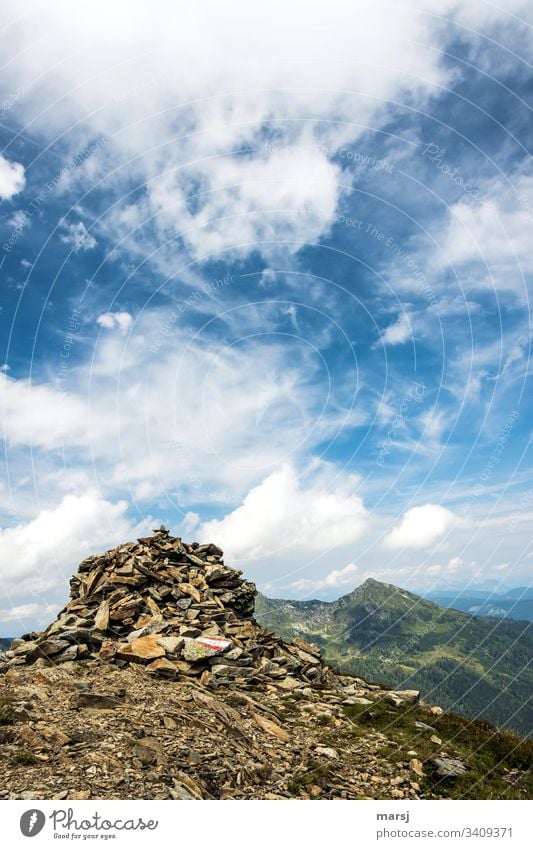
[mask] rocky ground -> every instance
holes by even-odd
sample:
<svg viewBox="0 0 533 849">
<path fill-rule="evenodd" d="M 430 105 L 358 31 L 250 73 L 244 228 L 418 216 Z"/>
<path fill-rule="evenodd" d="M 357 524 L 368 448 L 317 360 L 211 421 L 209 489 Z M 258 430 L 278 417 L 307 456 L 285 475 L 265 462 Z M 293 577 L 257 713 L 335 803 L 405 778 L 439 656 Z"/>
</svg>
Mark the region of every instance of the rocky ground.
<svg viewBox="0 0 533 849">
<path fill-rule="evenodd" d="M 292 697 L 276 687 L 256 693 L 225 689 L 214 694 L 199 684 L 156 681 L 141 667 L 121 671 L 110 666 L 87 668 L 73 662 L 54 668 L 13 669 L 4 676 L 4 697 L 11 707 L 13 723 L 0 727 L 2 783 L 0 795 L 6 798 L 54 798 L 58 799 L 101 798 L 209 799 L 290 798 L 419 798 L 420 784 L 406 751 L 401 762 L 393 763 L 379 753 L 394 742 L 384 733 L 370 730 L 362 736 L 355 734 L 353 722 L 343 713 L 342 696 L 333 692 L 307 693 Z"/>
<path fill-rule="evenodd" d="M 418 691 L 392 691 L 360 679 L 337 674 L 324 663 L 316 646 L 299 640 L 285 641 L 258 626 L 253 617 L 254 587 L 222 563 L 222 552 L 214 546 L 186 545 L 163 529 L 150 537 L 84 561 L 71 583 L 71 599 L 48 630 L 16 640 L 0 662 L 0 798 L 105 799 L 300 799 L 523 798 L 527 796 L 527 767 L 531 762 L 531 745 L 496 731 L 490 725 L 457 718 L 423 702 Z"/>
</svg>

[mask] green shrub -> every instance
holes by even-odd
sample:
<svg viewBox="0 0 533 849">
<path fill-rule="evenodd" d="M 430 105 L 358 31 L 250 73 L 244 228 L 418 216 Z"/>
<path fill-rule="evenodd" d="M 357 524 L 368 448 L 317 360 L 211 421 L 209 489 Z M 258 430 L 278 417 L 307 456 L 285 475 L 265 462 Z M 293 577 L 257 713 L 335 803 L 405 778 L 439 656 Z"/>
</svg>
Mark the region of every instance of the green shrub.
<svg viewBox="0 0 533 849">
<path fill-rule="evenodd" d="M 38 759 L 30 752 L 24 750 L 19 752 L 18 752 L 13 755 L 13 761 L 18 764 L 23 765 L 33 765 L 37 763 Z"/>
</svg>

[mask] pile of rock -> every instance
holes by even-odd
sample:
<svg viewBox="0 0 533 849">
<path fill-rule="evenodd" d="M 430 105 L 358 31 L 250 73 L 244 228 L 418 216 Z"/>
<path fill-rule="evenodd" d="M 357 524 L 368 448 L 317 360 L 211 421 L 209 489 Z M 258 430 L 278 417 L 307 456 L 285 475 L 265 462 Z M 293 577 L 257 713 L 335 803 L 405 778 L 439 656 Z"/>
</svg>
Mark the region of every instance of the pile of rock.
<svg viewBox="0 0 533 849">
<path fill-rule="evenodd" d="M 224 565 L 221 550 L 215 545 L 185 544 L 162 527 L 153 536 L 122 545 L 102 555 L 86 558 L 71 580 L 71 599 L 53 624 L 41 633 L 30 633 L 14 641 L 4 660 L 3 669 L 30 664 L 38 660 L 55 664 L 76 660 L 90 660 L 125 667 L 131 664 L 143 664 L 149 672 L 159 677 L 175 679 L 199 678 L 202 684 L 211 687 L 232 683 L 242 687 L 274 682 L 284 690 L 331 686 L 335 678 L 322 660 L 317 648 L 300 640 L 288 643 L 261 628 L 253 619 L 256 585 L 241 579 L 241 572 Z"/>
</svg>

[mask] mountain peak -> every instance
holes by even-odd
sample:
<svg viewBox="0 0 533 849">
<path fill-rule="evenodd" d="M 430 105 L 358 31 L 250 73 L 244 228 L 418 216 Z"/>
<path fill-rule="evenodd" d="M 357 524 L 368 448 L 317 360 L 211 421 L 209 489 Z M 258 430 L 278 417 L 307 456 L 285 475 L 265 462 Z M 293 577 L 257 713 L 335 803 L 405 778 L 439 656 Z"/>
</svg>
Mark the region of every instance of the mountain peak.
<svg viewBox="0 0 533 849">
<path fill-rule="evenodd" d="M 362 583 L 347 595 L 360 594 L 362 593 L 380 595 L 381 598 L 393 594 L 407 595 L 414 598 L 418 597 L 395 585 L 369 577 Z"/>
</svg>

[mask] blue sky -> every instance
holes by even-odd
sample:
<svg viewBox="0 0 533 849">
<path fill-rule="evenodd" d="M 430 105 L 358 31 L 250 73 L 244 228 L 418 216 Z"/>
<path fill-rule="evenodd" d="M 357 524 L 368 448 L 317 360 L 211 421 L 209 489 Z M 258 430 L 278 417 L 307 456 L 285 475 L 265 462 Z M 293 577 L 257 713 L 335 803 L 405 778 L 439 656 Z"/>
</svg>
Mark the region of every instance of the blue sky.
<svg viewBox="0 0 533 849">
<path fill-rule="evenodd" d="M 496 581 L 515 586 L 528 583 L 532 561 L 530 538 L 533 497 L 530 471 L 529 286 L 533 265 L 533 168 L 531 164 L 531 9 L 517 1 L 504 12 L 482 2 L 361 3 L 273 5 L 254 11 L 237 2 L 206 4 L 203 12 L 120 3 L 75 9 L 57 0 L 48 5 L 6 3 L 0 100 L 0 238 L 4 478 L 0 490 L 1 632 L 12 634 L 45 624 L 64 600 L 69 577 L 79 560 L 164 522 L 178 535 L 217 542 L 265 592 L 278 596 L 335 598 L 371 576 L 419 591 Z"/>
</svg>

